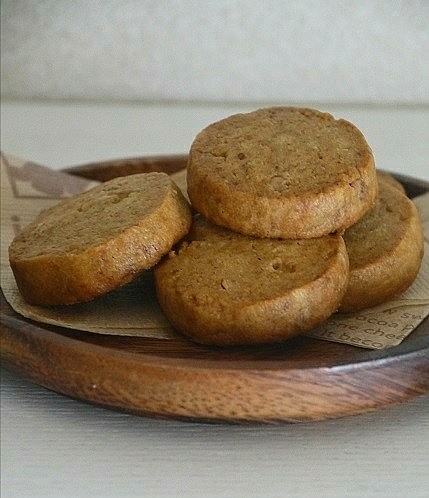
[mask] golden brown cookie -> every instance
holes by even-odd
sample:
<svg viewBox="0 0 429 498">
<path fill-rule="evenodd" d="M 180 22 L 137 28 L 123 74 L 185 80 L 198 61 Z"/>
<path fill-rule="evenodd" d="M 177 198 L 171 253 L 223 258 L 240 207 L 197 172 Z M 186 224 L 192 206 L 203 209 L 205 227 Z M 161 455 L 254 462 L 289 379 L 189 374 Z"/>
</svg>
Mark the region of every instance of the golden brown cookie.
<svg viewBox="0 0 429 498">
<path fill-rule="evenodd" d="M 382 303 L 407 289 L 417 276 L 420 267 L 423 254 L 423 231 L 417 210 L 412 201 L 405 196 L 397 186 L 393 186 L 382 180 L 379 185 L 379 196 L 375 207 L 356 224 L 345 231 L 344 238 L 349 256 L 350 264 L 350 278 L 348 287 L 340 307 L 340 311 L 348 312 L 355 311 Z"/>
<path fill-rule="evenodd" d="M 214 223 L 238 232 L 259 237 L 304 238 L 318 237 L 342 230 L 354 224 L 374 205 L 377 193 L 377 182 L 372 152 L 360 131 L 347 121 L 334 119 L 331 115 L 314 110 L 289 107 L 272 107 L 245 114 L 237 114 L 210 125 L 198 134 L 190 149 L 187 173 L 188 194 L 194 208 Z"/>
<path fill-rule="evenodd" d="M 189 205 L 176 185 L 163 173 L 146 173 L 117 178 L 62 202 L 44 211 L 14 239 L 9 249 L 9 260 L 19 289 L 25 300 L 33 304 L 46 305 L 69 304 L 90 300 L 130 281 L 144 270 L 154 265 L 180 239 L 187 233 L 191 223 L 191 215 Z"/>
<path fill-rule="evenodd" d="M 343 239 L 337 234 L 314 239 L 279 240 L 254 238 L 238 234 L 197 218 L 187 239 L 176 252 L 172 252 L 155 267 L 155 280 L 159 302 L 167 317 L 175 328 L 197 342 L 216 345 L 252 344 L 282 341 L 320 324 L 338 308 L 348 282 L 348 260 Z"/>
<path fill-rule="evenodd" d="M 377 170 L 377 179 L 380 186 L 381 181 L 382 182 L 386 183 L 398 189 L 403 193 L 406 194 L 406 192 L 404 186 L 390 173 L 386 171 L 381 170 Z"/>
</svg>

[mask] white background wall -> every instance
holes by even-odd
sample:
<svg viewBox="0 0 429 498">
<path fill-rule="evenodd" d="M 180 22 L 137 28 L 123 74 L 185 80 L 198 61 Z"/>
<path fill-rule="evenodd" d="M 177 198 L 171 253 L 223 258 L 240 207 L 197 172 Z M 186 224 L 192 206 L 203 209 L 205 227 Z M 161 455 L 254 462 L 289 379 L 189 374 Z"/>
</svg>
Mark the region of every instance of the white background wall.
<svg viewBox="0 0 429 498">
<path fill-rule="evenodd" d="M 380 103 L 425 103 L 429 102 L 429 2 L 425 0 L 295 0 L 216 0 L 210 1 L 180 0 L 1 0 L 2 95 L 7 97 L 155 101 L 289 102 Z"/>
</svg>

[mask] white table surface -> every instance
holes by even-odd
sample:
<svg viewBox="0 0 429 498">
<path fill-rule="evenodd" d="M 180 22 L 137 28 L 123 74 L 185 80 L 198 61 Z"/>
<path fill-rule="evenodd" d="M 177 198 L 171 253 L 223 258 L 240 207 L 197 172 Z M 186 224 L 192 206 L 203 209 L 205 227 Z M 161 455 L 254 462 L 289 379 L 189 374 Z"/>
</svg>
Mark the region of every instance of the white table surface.
<svg viewBox="0 0 429 498">
<path fill-rule="evenodd" d="M 429 497 L 429 394 L 398 406 L 362 415 L 324 422 L 289 425 L 257 426 L 213 425 L 149 419 L 111 411 L 61 396 L 34 385 L 3 369 L 1 382 L 1 498 L 22 497 L 194 497 L 406 497 Z M 117 105 L 78 103 L 2 102 L 1 147 L 3 151 L 56 168 L 115 158 L 186 152 L 196 133 L 208 123 L 235 112 L 252 109 L 259 106 L 145 105 Z M 378 167 L 429 181 L 429 109 L 420 107 L 325 106 L 316 106 L 352 121 L 362 129 L 373 149 Z"/>
</svg>

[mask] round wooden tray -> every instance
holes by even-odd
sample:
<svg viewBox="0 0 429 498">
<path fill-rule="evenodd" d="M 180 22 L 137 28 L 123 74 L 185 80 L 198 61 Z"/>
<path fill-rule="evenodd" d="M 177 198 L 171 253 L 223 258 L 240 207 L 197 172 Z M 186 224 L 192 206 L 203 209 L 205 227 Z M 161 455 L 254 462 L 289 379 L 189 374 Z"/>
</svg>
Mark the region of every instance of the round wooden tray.
<svg viewBox="0 0 429 498">
<path fill-rule="evenodd" d="M 14 312 L 1 294 L 1 345 L 2 363 L 5 367 L 38 384 L 60 393 L 103 406 L 148 416 L 194 420 L 241 422 L 311 421 L 356 414 L 402 402 L 429 391 L 429 318 L 425 319 L 415 331 L 399 345 L 382 351 L 367 350 L 341 344 L 300 337 L 283 344 L 251 347 L 218 348 L 199 346 L 184 339 L 170 340 L 100 335 L 45 325 L 26 319 Z M 143 171 L 178 171 L 186 166 L 186 156 L 125 159 L 77 167 L 66 171 L 88 178 L 104 181 L 113 177 Z M 406 177 L 398 177 L 411 197 L 429 190 L 428 183 Z"/>
</svg>

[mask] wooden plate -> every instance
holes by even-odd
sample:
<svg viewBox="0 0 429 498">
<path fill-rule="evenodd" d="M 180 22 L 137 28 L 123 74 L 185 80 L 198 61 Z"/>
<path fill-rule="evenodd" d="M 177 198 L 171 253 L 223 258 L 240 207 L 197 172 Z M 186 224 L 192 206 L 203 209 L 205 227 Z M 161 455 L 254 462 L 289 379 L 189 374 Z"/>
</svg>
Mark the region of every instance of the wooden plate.
<svg viewBox="0 0 429 498">
<path fill-rule="evenodd" d="M 360 413 L 402 402 L 429 391 L 429 318 L 425 319 L 413 333 L 399 345 L 382 351 L 367 350 L 345 345 L 300 337 L 281 345 L 221 349 L 196 345 L 184 339 L 166 340 L 92 334 L 40 324 L 24 318 L 13 311 L 1 295 L 1 346 L 2 362 L 5 367 L 42 386 L 81 400 L 142 415 L 197 420 L 239 422 L 311 421 Z M 186 166 L 186 156 L 129 159 L 82 166 L 66 171 L 102 181 L 118 176 L 143 171 L 178 171 Z M 406 177 L 398 177 L 411 197 L 429 190 L 428 183 Z"/>
</svg>

